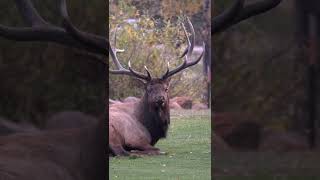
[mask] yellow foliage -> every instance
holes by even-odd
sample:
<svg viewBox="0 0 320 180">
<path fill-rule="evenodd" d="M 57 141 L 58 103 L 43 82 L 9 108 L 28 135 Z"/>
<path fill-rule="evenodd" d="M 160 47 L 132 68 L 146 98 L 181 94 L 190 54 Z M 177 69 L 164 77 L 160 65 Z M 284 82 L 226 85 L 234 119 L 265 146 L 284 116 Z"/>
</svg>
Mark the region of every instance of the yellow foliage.
<svg viewBox="0 0 320 180">
<path fill-rule="evenodd" d="M 113 11 L 116 13 L 110 15 L 109 21 L 110 25 L 109 37 L 113 46 L 115 32 L 117 32 L 117 39 L 116 48 L 121 49 L 125 49 L 125 52 L 118 54 L 119 62 L 127 69 L 129 58 L 131 61 L 133 69 L 144 73 L 144 66 L 147 66 L 153 77 L 160 77 L 166 70 L 168 61 L 171 69 L 182 63 L 182 59 L 178 58 L 186 47 L 186 38 L 181 23 L 185 17 L 172 13 L 172 17 L 160 22 L 145 14 L 141 14 L 139 10 L 122 4 L 122 12 L 129 12 L 126 14 L 120 14 L 119 11 Z M 203 86 L 204 81 L 202 77 L 201 68 L 197 67 L 197 73 L 193 70 L 188 69 L 177 75 L 172 79 L 171 96 L 180 95 L 193 97 L 195 99 L 200 99 L 203 92 L 204 84 Z M 131 78 L 124 76 L 109 75 L 109 89 L 110 98 L 118 99 L 128 96 L 140 96 L 141 89 L 139 85 Z M 189 6 L 194 8 L 194 10 L 201 7 L 200 2 L 196 6 L 191 5 L 201 1 L 193 1 Z M 113 63 L 110 64 L 110 69 L 114 69 Z M 180 0 L 176 5 L 183 4 Z M 130 23 L 128 23 L 128 19 L 130 19 Z"/>
<path fill-rule="evenodd" d="M 162 13 L 166 18 L 170 18 L 177 15 L 177 14 L 181 14 L 192 15 L 201 10 L 202 4 L 202 0 L 162 0 Z"/>
</svg>

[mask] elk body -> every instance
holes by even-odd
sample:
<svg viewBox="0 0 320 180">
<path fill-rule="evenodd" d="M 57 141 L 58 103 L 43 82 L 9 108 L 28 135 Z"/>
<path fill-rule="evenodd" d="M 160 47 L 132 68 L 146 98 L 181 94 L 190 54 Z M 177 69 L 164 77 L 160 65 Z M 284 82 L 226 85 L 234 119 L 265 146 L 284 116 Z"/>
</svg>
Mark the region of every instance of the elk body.
<svg viewBox="0 0 320 180">
<path fill-rule="evenodd" d="M 159 139 L 165 137 L 170 123 L 169 98 L 168 89 L 169 85 L 167 81 L 162 81 L 158 79 L 155 79 L 147 83 L 146 88 L 148 89 L 140 100 L 136 102 L 122 103 L 112 104 L 109 109 L 109 145 L 114 155 L 129 155 L 128 151 L 133 150 L 139 150 L 139 153 L 156 154 L 160 153 L 159 149 L 153 147 Z"/>
<path fill-rule="evenodd" d="M 59 113 L 50 118 L 47 126 L 47 130 L 35 133 L 18 133 L 5 136 L 0 136 L 0 180 L 99 180 L 103 180 L 107 179 L 107 129 L 106 120 L 102 118 L 99 120 L 90 116 L 75 112 Z M 36 10 L 30 0 L 16 0 L 17 9 L 20 11 L 28 27 L 11 27 L 0 25 L 0 36 L 11 40 L 22 41 L 36 41 L 51 42 L 70 47 L 76 48 L 90 54 L 99 55 L 94 57 L 107 56 L 108 54 L 106 38 L 78 30 L 71 22 L 68 16 L 66 3 L 65 0 L 59 0 L 60 6 L 60 13 L 62 17 L 62 27 L 56 26 L 44 20 Z"/>
</svg>

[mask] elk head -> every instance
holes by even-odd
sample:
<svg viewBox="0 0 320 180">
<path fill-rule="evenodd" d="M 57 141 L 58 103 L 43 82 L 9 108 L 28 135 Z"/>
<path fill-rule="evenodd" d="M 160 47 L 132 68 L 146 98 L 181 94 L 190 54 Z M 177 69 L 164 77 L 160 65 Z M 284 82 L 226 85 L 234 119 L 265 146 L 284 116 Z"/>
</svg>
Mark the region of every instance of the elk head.
<svg viewBox="0 0 320 180">
<path fill-rule="evenodd" d="M 115 70 L 109 70 L 110 73 L 115 74 L 121 74 L 130 76 L 136 78 L 141 81 L 144 85 L 145 90 L 144 99 L 151 108 L 158 110 L 168 108 L 169 102 L 169 94 L 170 78 L 175 74 L 185 69 L 198 63 L 203 57 L 205 48 L 205 44 L 203 42 L 203 46 L 201 54 L 196 60 L 189 60 L 193 52 L 195 40 L 195 34 L 193 26 L 190 20 L 187 17 L 187 23 L 191 32 L 191 41 L 190 39 L 185 26 L 182 24 L 185 36 L 186 36 L 188 45 L 184 51 L 180 58 L 184 58 L 183 64 L 182 62 L 179 66 L 172 70 L 169 69 L 169 64 L 168 62 L 167 71 L 160 77 L 156 78 L 152 77 L 150 71 L 144 66 L 146 74 L 136 71 L 132 69 L 130 59 L 128 62 L 128 69 L 124 68 L 120 63 L 117 57 L 117 53 L 123 51 L 112 47 L 109 42 L 110 54 L 115 65 L 117 69 Z"/>
<path fill-rule="evenodd" d="M 152 79 L 146 83 L 144 89 L 145 87 L 145 94 L 144 96 L 148 104 L 152 106 L 149 108 L 157 109 L 162 109 L 166 107 L 169 103 L 169 87 L 170 79 Z"/>
</svg>

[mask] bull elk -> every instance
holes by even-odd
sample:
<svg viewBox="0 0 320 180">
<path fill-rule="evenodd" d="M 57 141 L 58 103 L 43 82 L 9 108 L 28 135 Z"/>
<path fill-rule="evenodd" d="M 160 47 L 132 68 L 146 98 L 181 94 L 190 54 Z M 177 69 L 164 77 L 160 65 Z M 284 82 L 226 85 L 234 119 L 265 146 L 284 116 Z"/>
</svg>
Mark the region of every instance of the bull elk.
<svg viewBox="0 0 320 180">
<path fill-rule="evenodd" d="M 114 155 L 129 155 L 131 150 L 135 150 L 134 154 L 160 154 L 160 150 L 154 146 L 160 138 L 166 137 L 167 132 L 170 122 L 169 93 L 169 89 L 170 77 L 181 71 L 198 63 L 202 59 L 204 52 L 205 46 L 204 42 L 200 56 L 194 60 L 189 59 L 192 55 L 195 41 L 195 34 L 193 26 L 190 20 L 187 18 L 187 23 L 191 32 L 191 41 L 184 25 L 183 28 L 187 39 L 188 45 L 181 57 L 184 58 L 184 62 L 174 69 L 170 70 L 168 65 L 166 73 L 159 78 L 152 77 L 148 69 L 145 67 L 146 74 L 137 71 L 132 69 L 130 61 L 128 63 L 128 69 L 125 69 L 118 60 L 117 55 L 118 50 L 115 48 L 110 48 L 110 54 L 117 69 L 109 71 L 113 74 L 126 75 L 139 79 L 144 85 L 144 94 L 140 100 L 132 103 L 119 103 L 110 105 L 109 112 L 109 147 Z"/>
<path fill-rule="evenodd" d="M 0 179 L 23 180 L 102 180 L 107 179 L 107 142 L 107 129 L 106 122 L 102 119 L 89 123 L 86 127 L 58 128 L 47 132 L 31 133 L 22 133 L 5 136 L 0 136 Z M 20 41 L 30 41 L 51 42 L 71 47 L 90 53 L 99 55 L 92 57 L 108 56 L 109 50 L 113 58 L 117 54 L 110 48 L 106 38 L 85 32 L 81 31 L 74 26 L 71 22 L 67 12 L 67 8 L 65 0 L 59 0 L 60 6 L 60 13 L 63 19 L 62 27 L 56 26 L 44 20 L 36 10 L 30 0 L 14 0 L 25 21 L 30 26 L 21 28 L 0 25 L 0 36 L 11 40 Z M 153 106 L 143 109 L 147 112 L 148 108 L 152 108 L 154 112 L 160 112 L 159 109 L 163 109 L 167 104 L 166 98 L 168 94 L 165 87 L 168 87 L 169 77 L 186 68 L 186 66 L 193 66 L 190 62 L 197 63 L 197 60 L 193 61 L 188 61 L 189 56 L 192 52 L 192 42 L 188 47 L 185 56 L 186 59 L 182 65 L 172 71 L 168 71 L 162 78 L 151 78 L 150 72 L 146 75 L 135 71 L 129 65 L 129 70 L 122 68 L 119 62 L 117 67 L 121 67 L 115 73 L 125 74 L 143 79 L 146 84 L 146 91 L 143 100 L 150 100 L 154 101 Z M 159 150 L 153 147 L 153 146 L 161 136 L 165 136 L 166 126 L 162 129 L 157 129 L 150 134 L 149 138 L 144 136 L 149 142 L 147 152 L 158 154 Z M 117 103 L 110 107 L 111 113 L 113 108 L 118 110 L 114 112 L 115 119 L 118 115 L 115 113 L 125 109 L 133 114 L 137 113 L 131 108 L 126 106 L 116 107 L 116 105 L 121 103 Z M 166 120 L 161 122 L 157 121 L 156 125 L 160 123 L 169 125 L 169 118 L 157 118 L 153 120 Z M 131 131 L 138 132 L 142 129 L 123 129 L 130 132 L 116 131 L 114 133 L 130 133 Z M 162 117 L 164 113 L 147 113 L 154 117 Z M 144 121 L 139 121 L 140 124 L 145 123 L 148 128 L 157 128 L 157 126 L 153 126 Z M 139 123 L 136 121 L 132 121 L 125 119 L 120 122 Z M 140 101 L 136 107 L 142 107 L 144 101 Z M 151 96 L 147 90 L 157 92 Z M 262 3 L 264 6 L 269 7 L 269 3 Z M 248 17 L 260 13 L 256 11 Z M 128 153 L 120 149 L 120 153 Z M 146 112 L 140 111 L 140 116 Z M 72 118 L 69 114 L 66 120 Z M 120 114 L 123 118 L 126 114 Z M 217 21 L 214 17 L 212 22 Z M 132 118 L 130 115 L 126 118 Z M 116 138 L 122 136 L 113 136 Z M 225 21 L 230 20 L 228 17 Z M 215 26 L 215 22 L 211 25 Z M 133 124 L 126 124 L 129 126 Z"/>
</svg>

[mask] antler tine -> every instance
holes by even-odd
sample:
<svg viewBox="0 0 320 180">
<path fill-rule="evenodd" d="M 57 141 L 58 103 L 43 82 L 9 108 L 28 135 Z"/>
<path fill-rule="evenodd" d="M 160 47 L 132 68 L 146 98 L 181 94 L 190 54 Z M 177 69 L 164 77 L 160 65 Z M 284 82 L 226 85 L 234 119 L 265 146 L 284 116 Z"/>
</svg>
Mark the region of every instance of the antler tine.
<svg viewBox="0 0 320 180">
<path fill-rule="evenodd" d="M 145 66 L 145 68 L 147 72 L 147 76 L 132 69 L 130 60 L 129 59 L 128 64 L 129 70 L 123 67 L 119 61 L 118 56 L 117 58 L 117 54 L 118 52 L 122 52 L 125 50 L 121 50 L 114 48 L 116 49 L 113 49 L 109 41 L 109 50 L 112 60 L 115 65 L 117 69 L 118 70 L 110 70 L 109 68 L 109 72 L 113 74 L 121 74 L 135 77 L 149 81 L 150 79 L 151 81 L 151 76 L 147 68 Z M 116 43 L 116 34 L 117 30 L 115 33 L 115 45 Z"/>
<path fill-rule="evenodd" d="M 191 56 L 192 53 L 194 48 L 195 38 L 195 33 L 194 28 L 189 18 L 187 18 L 187 22 L 191 31 L 191 42 L 188 36 L 187 37 L 189 43 L 188 46 L 189 46 L 187 56 L 186 56 L 187 58 Z"/>
<path fill-rule="evenodd" d="M 282 0 L 261 0 L 251 4 L 244 6 L 244 4 L 245 0 L 236 0 L 234 4 L 227 10 L 221 14 L 217 16 L 212 19 L 212 23 L 211 34 L 213 34 L 221 32 L 233 25 L 234 25 L 240 22 L 253 16 L 255 16 L 264 13 L 273 8 L 274 8 L 280 4 Z"/>
<path fill-rule="evenodd" d="M 69 17 L 67 9 L 66 0 L 60 0 L 60 12 L 63 19 L 63 25 L 66 31 L 69 32 L 72 37 L 80 41 L 86 45 L 89 46 L 97 48 L 100 51 L 104 54 L 106 55 L 109 53 L 106 47 L 107 46 L 107 42 L 106 38 L 105 38 L 95 35 L 83 32 L 76 28 L 72 23 Z"/>
<path fill-rule="evenodd" d="M 182 58 L 186 55 L 188 54 L 190 57 L 190 55 L 192 53 L 194 46 L 195 38 L 195 34 L 193 26 L 189 18 L 188 17 L 186 18 L 191 31 L 191 34 L 192 38 L 190 42 L 190 40 L 185 26 L 183 22 L 182 25 L 183 29 L 186 39 L 187 37 L 187 46 L 186 48 L 180 57 L 181 58 Z M 192 52 L 190 53 L 190 50 Z"/>
<path fill-rule="evenodd" d="M 147 73 L 147 76 L 143 74 L 132 69 L 131 64 L 131 63 L 129 60 L 128 63 L 129 71 L 133 74 L 130 74 L 141 79 L 143 79 L 147 81 L 151 80 L 151 76 L 147 68 L 145 67 L 147 66 L 144 67 Z"/>
<path fill-rule="evenodd" d="M 149 79 L 151 80 L 151 74 L 146 66 L 144 66 L 145 69 L 147 73 Z"/>
<path fill-rule="evenodd" d="M 26 23 L 30 25 L 31 26 L 40 26 L 47 25 L 50 24 L 46 22 L 39 14 L 36 10 L 33 5 L 30 1 L 31 0 L 15 0 L 20 13 L 22 14 L 22 16 Z"/>
<path fill-rule="evenodd" d="M 117 25 L 115 29 L 115 31 L 114 35 L 115 33 L 114 38 L 114 46 L 117 47 L 117 32 L 119 25 Z"/>
<path fill-rule="evenodd" d="M 223 29 L 224 26 L 235 19 L 238 13 L 243 9 L 245 0 L 236 0 L 232 6 L 228 9 L 224 11 L 224 12 L 217 16 L 212 19 L 212 32 L 214 33 L 219 31 L 219 28 Z"/>
<path fill-rule="evenodd" d="M 180 58 L 182 58 L 187 54 L 191 43 L 190 42 L 190 38 L 189 40 L 188 34 L 186 30 L 185 26 L 182 22 L 182 25 L 185 37 L 187 38 L 187 46 L 183 53 L 181 54 Z"/>
<path fill-rule="evenodd" d="M 186 57 L 185 58 L 182 64 L 181 64 L 177 67 L 174 69 L 170 71 L 169 68 L 169 64 L 167 70 L 167 71 L 162 77 L 162 79 L 165 79 L 181 71 L 182 70 L 194 65 L 198 63 L 202 58 L 205 51 L 205 44 L 203 41 L 203 49 L 201 54 L 197 59 L 193 61 L 189 61 L 189 56 L 190 58 L 193 52 L 195 40 L 195 32 L 192 24 L 189 18 L 187 18 L 187 22 L 191 31 L 191 35 L 192 37 L 190 42 L 190 40 L 187 33 L 184 24 L 183 27 L 187 40 L 187 49 L 182 57 Z"/>
<path fill-rule="evenodd" d="M 165 74 L 164 73 L 163 77 L 166 77 L 170 71 L 169 67 L 170 69 L 170 65 L 168 61 L 167 66 L 167 70 Z"/>
<path fill-rule="evenodd" d="M 61 27 L 51 24 L 43 19 L 35 8 L 30 0 L 15 0 L 16 5 L 28 27 L 11 27 L 0 24 L 0 36 L 1 36 L 10 40 L 21 41 L 32 41 L 53 42 L 62 45 L 72 47 L 90 52 L 107 56 L 108 54 L 108 40 L 104 37 L 95 35 L 79 31 L 73 26 L 68 18 L 66 4 L 64 0 L 60 0 L 60 10 L 64 16 L 64 22 L 65 26 Z M 90 43 L 90 40 L 83 40 L 85 39 L 92 39 L 92 41 L 97 43 Z"/>
<path fill-rule="evenodd" d="M 118 51 L 114 51 L 110 43 L 109 44 L 109 51 L 113 62 L 117 68 L 119 70 L 108 70 L 112 73 L 116 74 L 127 73 L 127 75 L 130 75 L 130 71 L 124 68 L 123 67 L 120 63 L 117 57 L 116 52 Z"/>
</svg>

